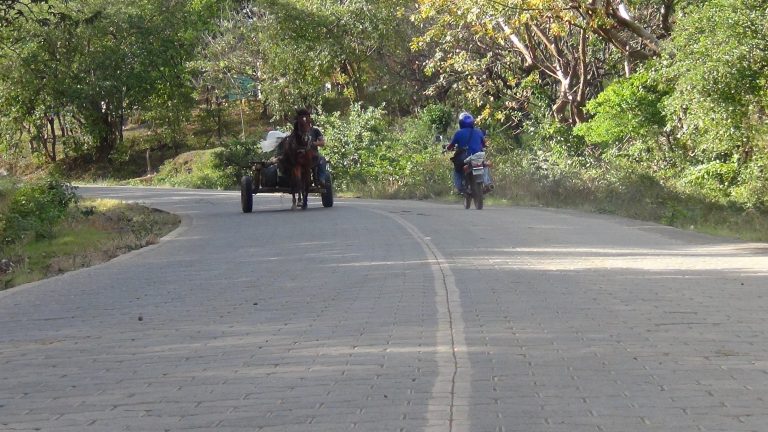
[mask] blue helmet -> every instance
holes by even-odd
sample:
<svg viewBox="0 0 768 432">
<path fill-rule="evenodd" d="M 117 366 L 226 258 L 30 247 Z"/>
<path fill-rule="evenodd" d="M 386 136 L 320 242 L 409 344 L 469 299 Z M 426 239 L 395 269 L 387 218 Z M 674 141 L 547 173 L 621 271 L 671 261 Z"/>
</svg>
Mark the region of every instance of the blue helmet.
<svg viewBox="0 0 768 432">
<path fill-rule="evenodd" d="M 459 128 L 463 129 L 464 128 L 470 128 L 474 127 L 474 124 L 475 120 L 473 116 L 467 112 L 462 112 L 459 116 Z"/>
</svg>

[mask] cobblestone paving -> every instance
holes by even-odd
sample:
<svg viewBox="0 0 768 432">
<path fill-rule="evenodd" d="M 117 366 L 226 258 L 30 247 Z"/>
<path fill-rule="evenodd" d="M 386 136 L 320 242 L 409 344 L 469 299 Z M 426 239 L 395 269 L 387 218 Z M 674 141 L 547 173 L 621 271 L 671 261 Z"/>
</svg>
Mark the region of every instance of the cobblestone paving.
<svg viewBox="0 0 768 432">
<path fill-rule="evenodd" d="M 768 246 L 724 241 L 623 219 L 541 209 L 503 208 L 467 211 L 455 204 L 339 200 L 333 209 L 322 209 L 315 200 L 307 211 L 290 212 L 286 198 L 257 195 L 254 214 L 240 214 L 237 193 L 89 188 L 83 192 L 137 200 L 184 215 L 184 226 L 158 245 L 122 257 L 102 265 L 0 293 L 0 430 L 115 431 L 209 430 L 214 431 L 764 431 L 768 430 L 768 300 Z"/>
</svg>

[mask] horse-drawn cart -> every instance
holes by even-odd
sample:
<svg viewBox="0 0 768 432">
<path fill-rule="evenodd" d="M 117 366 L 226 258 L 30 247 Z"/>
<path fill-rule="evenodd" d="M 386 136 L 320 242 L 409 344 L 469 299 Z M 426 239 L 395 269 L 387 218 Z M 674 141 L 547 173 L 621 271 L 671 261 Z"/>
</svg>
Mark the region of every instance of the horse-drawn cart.
<svg viewBox="0 0 768 432">
<path fill-rule="evenodd" d="M 243 176 L 240 183 L 241 193 L 241 204 L 243 213 L 251 213 L 253 209 L 253 196 L 258 193 L 284 193 L 288 194 L 292 193 L 288 176 L 282 175 L 278 171 L 276 163 L 266 161 L 257 161 L 252 164 L 251 175 Z M 332 207 L 334 199 L 331 174 L 327 173 L 323 186 L 318 185 L 316 181 L 313 181 L 309 189 L 309 193 L 315 193 L 320 195 L 323 207 Z"/>
</svg>

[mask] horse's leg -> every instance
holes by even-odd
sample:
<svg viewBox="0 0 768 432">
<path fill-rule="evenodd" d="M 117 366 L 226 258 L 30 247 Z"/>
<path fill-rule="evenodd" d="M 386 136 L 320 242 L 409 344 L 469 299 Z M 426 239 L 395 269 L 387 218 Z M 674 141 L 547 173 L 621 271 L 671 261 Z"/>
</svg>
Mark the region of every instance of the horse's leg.
<svg viewBox="0 0 768 432">
<path fill-rule="evenodd" d="M 310 170 L 305 169 L 303 173 L 302 180 L 302 193 L 303 197 L 302 198 L 302 209 L 306 209 L 308 205 L 308 195 L 311 183 L 311 177 Z"/>
<path fill-rule="evenodd" d="M 297 206 L 297 193 L 300 193 L 301 177 L 300 170 L 298 167 L 294 167 L 291 174 L 291 185 L 292 201 L 292 205 L 291 210 L 296 210 Z"/>
</svg>

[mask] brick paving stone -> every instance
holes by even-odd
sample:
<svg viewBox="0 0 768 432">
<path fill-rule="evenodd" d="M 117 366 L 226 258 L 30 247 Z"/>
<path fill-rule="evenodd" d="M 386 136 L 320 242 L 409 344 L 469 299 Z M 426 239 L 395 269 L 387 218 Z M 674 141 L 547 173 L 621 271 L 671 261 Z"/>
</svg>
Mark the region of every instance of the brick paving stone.
<svg viewBox="0 0 768 432">
<path fill-rule="evenodd" d="M 744 431 L 766 431 L 768 387 L 768 300 L 763 292 L 768 274 L 768 246 L 721 240 L 625 219 L 542 209 L 488 207 L 481 212 L 463 210 L 459 206 L 422 202 L 339 200 L 333 209 L 321 209 L 314 200 L 307 212 L 290 212 L 279 197 L 256 195 L 254 214 L 240 214 L 236 194 L 225 192 L 83 188 L 87 191 L 143 201 L 184 215 L 185 227 L 158 245 L 97 266 L 0 294 L 0 430 L 87 431 L 209 430 L 214 431 L 425 431 L 429 432 Z M 454 321 L 446 320 L 440 311 L 446 300 L 424 246 L 426 241 L 444 260 L 440 270 L 455 281 Z M 455 377 L 450 346 L 435 346 L 459 335 Z"/>
</svg>

